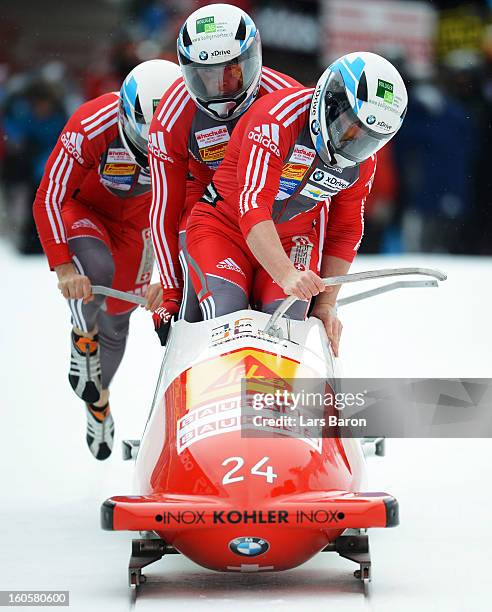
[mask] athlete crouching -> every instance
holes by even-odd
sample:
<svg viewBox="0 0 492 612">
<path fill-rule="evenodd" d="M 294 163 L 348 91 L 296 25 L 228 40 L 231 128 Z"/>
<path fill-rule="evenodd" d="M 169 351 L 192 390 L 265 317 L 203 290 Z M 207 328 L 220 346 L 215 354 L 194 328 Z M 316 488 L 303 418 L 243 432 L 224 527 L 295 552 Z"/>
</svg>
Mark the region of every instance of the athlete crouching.
<svg viewBox="0 0 492 612">
<path fill-rule="evenodd" d="M 147 141 L 149 125 L 154 111 L 164 93 L 180 75 L 179 65 L 163 60 L 152 60 L 138 65 L 127 76 L 120 91 L 106 94 L 85 103 L 72 115 L 62 132 L 48 162 L 34 202 L 33 211 L 41 241 L 50 266 L 58 276 L 58 287 L 68 301 L 72 315 L 71 350 L 69 381 L 76 394 L 86 402 L 88 447 L 97 459 L 106 459 L 111 453 L 114 435 L 114 424 L 109 405 L 109 385 L 121 362 L 125 348 L 131 314 L 135 308 L 120 300 L 92 295 L 91 285 L 103 285 L 147 297 L 147 309 L 154 310 L 163 301 L 160 285 L 150 285 L 154 259 L 149 224 L 149 213 L 151 202 L 151 184 L 147 158 Z"/>
<path fill-rule="evenodd" d="M 335 355 L 338 351 L 342 326 L 336 314 L 336 299 L 339 287 L 325 290 L 321 277 L 346 274 L 362 240 L 364 204 L 373 182 L 376 165 L 376 152 L 395 135 L 402 123 L 407 108 L 407 92 L 401 76 L 386 59 L 371 53 L 349 53 L 333 63 L 320 78 L 315 89 L 286 89 L 264 96 L 241 118 L 231 137 L 225 157 L 204 197 L 194 208 L 187 226 L 187 247 L 192 261 L 191 278 L 205 319 L 252 306 L 270 314 L 287 295 L 294 295 L 303 301 L 294 303 L 287 313 L 293 319 L 303 319 L 306 315 L 310 299 L 317 295 L 312 314 L 323 321 Z M 324 206 L 328 216 L 326 230 L 315 231 L 314 224 Z"/>
</svg>

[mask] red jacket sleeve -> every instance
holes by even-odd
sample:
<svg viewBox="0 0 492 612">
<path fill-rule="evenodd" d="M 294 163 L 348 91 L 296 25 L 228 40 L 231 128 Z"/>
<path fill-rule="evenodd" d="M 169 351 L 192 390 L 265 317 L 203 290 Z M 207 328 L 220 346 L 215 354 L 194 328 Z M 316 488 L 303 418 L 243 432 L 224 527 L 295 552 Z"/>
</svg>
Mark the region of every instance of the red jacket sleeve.
<svg viewBox="0 0 492 612">
<path fill-rule="evenodd" d="M 101 154 L 106 147 L 105 136 L 99 132 L 117 121 L 117 97 L 113 94 L 107 94 L 81 106 L 71 117 L 64 128 L 47 162 L 42 179 L 33 204 L 33 213 L 41 242 L 51 269 L 61 264 L 71 261 L 61 210 L 63 205 L 80 185 L 87 173 L 97 165 Z"/>
<path fill-rule="evenodd" d="M 323 255 L 334 256 L 352 263 L 362 240 L 364 229 L 364 205 L 373 183 L 376 167 L 376 156 L 372 156 L 360 166 L 360 175 L 357 181 L 350 187 L 342 191 L 332 198 L 330 205 L 325 241 L 323 249 Z"/>
<path fill-rule="evenodd" d="M 237 126 L 236 130 L 241 129 L 241 138 L 237 169 L 239 220 L 240 229 L 246 239 L 254 224 L 272 219 L 272 210 L 275 197 L 278 192 L 284 159 L 287 155 L 292 141 L 291 130 L 284 127 L 268 112 L 269 107 L 262 104 L 263 100 L 259 100 L 251 112 L 246 115 L 242 124 Z"/>
<path fill-rule="evenodd" d="M 154 115 L 149 132 L 149 163 L 152 180 L 152 202 L 150 218 L 152 237 L 162 285 L 164 289 L 180 289 L 182 285 L 182 274 L 179 262 L 179 221 L 185 205 L 186 187 L 189 161 L 188 156 L 188 137 L 194 105 L 184 86 L 183 79 L 178 79 L 163 97 Z"/>
</svg>

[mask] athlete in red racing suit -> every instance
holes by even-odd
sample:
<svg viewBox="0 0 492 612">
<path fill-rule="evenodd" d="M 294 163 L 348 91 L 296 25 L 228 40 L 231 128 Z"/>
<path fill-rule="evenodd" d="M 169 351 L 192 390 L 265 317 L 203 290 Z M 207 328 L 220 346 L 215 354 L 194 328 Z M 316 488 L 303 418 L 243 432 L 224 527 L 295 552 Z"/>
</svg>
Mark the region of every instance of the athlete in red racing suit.
<svg viewBox="0 0 492 612">
<path fill-rule="evenodd" d="M 153 111 L 163 93 L 176 79 L 180 72 L 176 64 L 162 60 L 154 60 L 137 65 L 126 78 L 120 93 L 108 93 L 85 103 L 73 114 L 64 128 L 49 159 L 33 205 L 33 212 L 41 241 L 51 269 L 57 272 L 60 290 L 67 299 L 71 310 L 73 326 L 69 380 L 74 392 L 87 403 L 87 442 L 92 453 L 99 459 L 105 459 L 111 452 L 114 427 L 108 404 L 110 383 L 122 360 L 129 328 L 129 317 L 136 307 L 124 301 L 92 295 L 91 285 L 101 285 L 147 297 L 147 307 L 153 311 L 163 301 L 160 284 L 150 286 L 154 259 L 149 223 L 151 196 L 150 172 L 138 164 L 127 142 L 132 133 L 136 142 L 139 134 L 131 132 L 129 122 L 132 115 L 135 129 L 139 131 L 146 165 L 147 141 L 145 131 L 149 126 Z"/>
<path fill-rule="evenodd" d="M 152 121 L 149 133 L 149 160 L 152 177 L 153 193 L 151 216 L 151 226 L 155 252 L 164 292 L 164 301 L 173 313 L 178 311 L 178 303 L 182 303 L 180 317 L 190 321 L 201 320 L 201 315 L 196 303 L 196 296 L 189 282 L 186 255 L 185 229 L 188 217 L 194 204 L 200 199 L 222 161 L 238 119 L 226 121 L 212 118 L 197 107 L 187 91 L 183 80 L 179 79 L 163 97 Z M 257 99 L 273 91 L 299 86 L 298 81 L 264 66 Z M 176 305 L 173 310 L 173 299 Z"/>
<path fill-rule="evenodd" d="M 296 81 L 285 75 L 262 66 L 261 42 L 259 32 L 250 16 L 240 8 L 229 4 L 220 3 L 202 6 L 191 14 L 182 25 L 177 40 L 178 57 L 183 77 L 164 96 L 153 118 L 149 136 L 149 157 L 153 188 L 153 200 L 151 214 L 152 237 L 164 292 L 164 302 L 153 317 L 161 343 L 166 341 L 170 316 L 179 312 L 179 316 L 189 321 L 202 320 L 196 296 L 189 282 L 189 276 L 185 234 L 186 222 L 192 207 L 203 194 L 223 158 L 232 132 L 240 116 L 263 95 L 280 89 L 298 86 Z"/>
<path fill-rule="evenodd" d="M 405 83 L 395 67 L 383 57 L 369 52 L 355 52 L 343 56 L 331 64 L 320 77 L 314 89 L 285 90 L 265 96 L 239 122 L 233 134 L 224 160 L 201 203 L 195 206 L 188 222 L 187 236 L 192 278 L 204 315 L 209 318 L 245 308 L 250 304 L 269 313 L 286 294 L 307 302 L 317 295 L 312 314 L 322 320 L 336 356 L 342 326 L 336 315 L 336 297 L 339 288 L 326 288 L 317 273 L 317 260 L 321 258 L 321 277 L 336 276 L 347 272 L 362 240 L 364 204 L 373 182 L 376 164 L 376 154 L 399 130 L 405 117 L 408 101 Z M 324 205 L 328 211 L 326 235 L 314 232 L 313 223 Z M 291 317 L 299 319 L 305 316 L 308 304 L 297 301 L 288 311 Z"/>
<path fill-rule="evenodd" d="M 295 273 L 311 270 L 313 274 L 306 279 L 313 291 L 298 296 L 308 298 L 325 289 L 317 276 L 318 259 L 322 257 L 321 276 L 346 273 L 362 239 L 364 202 L 371 188 L 377 160 L 374 155 L 361 164 L 346 168 L 327 166 L 316 153 L 310 136 L 308 118 L 313 89 L 297 88 L 293 90 L 283 90 L 264 97 L 241 119 L 232 135 L 225 158 L 215 175 L 204 200 L 195 205 L 187 226 L 187 245 L 192 262 L 191 276 L 205 319 L 248 307 L 248 303 L 266 312 L 272 312 L 287 293 L 294 293 Z M 251 234 L 252 230 L 273 221 L 274 227 L 269 239 L 279 242 L 290 261 L 287 266 L 283 260 L 275 269 L 267 271 Z M 328 214 L 326 233 L 314 231 L 314 223 L 324 207 Z M 291 318 L 304 318 L 308 302 L 296 302 L 289 311 Z M 338 350 L 336 339 L 339 334 L 332 327 L 338 325 L 336 317 L 331 316 L 329 333 L 335 341 L 334 350 Z M 336 293 L 332 291 L 331 304 L 335 304 Z"/>
</svg>

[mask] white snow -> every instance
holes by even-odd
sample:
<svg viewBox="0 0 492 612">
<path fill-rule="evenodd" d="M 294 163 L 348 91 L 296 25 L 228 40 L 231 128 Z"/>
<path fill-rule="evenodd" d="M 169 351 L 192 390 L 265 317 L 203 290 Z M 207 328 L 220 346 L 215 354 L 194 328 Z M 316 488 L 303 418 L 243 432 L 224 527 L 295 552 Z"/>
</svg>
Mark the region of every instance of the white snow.
<svg viewBox="0 0 492 612">
<path fill-rule="evenodd" d="M 86 448 L 84 408 L 68 386 L 69 313 L 43 258 L 21 258 L 4 244 L 0 244 L 2 289 L 0 336 L 2 363 L 0 474 L 0 589 L 20 590 L 51 589 L 70 590 L 71 610 L 126 610 L 132 606 L 126 582 L 131 534 L 100 530 L 98 509 L 105 498 L 130 491 L 132 463 L 121 461 L 120 439 L 140 437 L 152 397 L 162 354 L 148 314 L 141 310 L 133 316 L 127 354 L 113 384 L 111 404 L 116 423 L 115 453 L 107 462 L 97 463 Z M 492 444 L 489 439 L 470 440 L 388 440 L 386 458 L 369 457 L 371 488 L 394 494 L 400 502 L 401 525 L 395 529 L 370 531 L 374 575 L 368 598 L 352 575 L 355 565 L 333 554 L 323 553 L 299 568 L 284 573 L 256 575 L 220 574 L 206 571 L 181 556 L 168 557 L 150 567 L 146 573 L 161 580 L 160 584 L 148 584 L 138 596 L 135 610 L 291 610 L 303 607 L 310 610 L 445 611 L 490 611 L 489 565 L 492 548 L 490 524 Z M 492 377 L 491 259 L 415 255 L 400 257 L 360 257 L 351 271 L 410 265 L 441 268 L 450 278 L 437 289 L 404 290 L 345 307 L 341 313 L 344 325 L 341 353 L 345 375 L 365 377 Z M 346 294 L 374 286 L 365 283 L 346 289 Z"/>
</svg>

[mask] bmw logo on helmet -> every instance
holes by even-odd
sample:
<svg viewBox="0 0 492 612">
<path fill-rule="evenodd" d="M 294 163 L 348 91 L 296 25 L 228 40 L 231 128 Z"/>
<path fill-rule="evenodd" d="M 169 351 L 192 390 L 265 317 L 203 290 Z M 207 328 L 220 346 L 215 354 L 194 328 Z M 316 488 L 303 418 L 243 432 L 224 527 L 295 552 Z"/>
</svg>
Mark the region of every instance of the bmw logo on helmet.
<svg viewBox="0 0 492 612">
<path fill-rule="evenodd" d="M 321 171 L 317 170 L 314 174 L 313 177 L 315 181 L 321 181 L 324 177 L 324 173 Z"/>
<path fill-rule="evenodd" d="M 318 120 L 313 120 L 311 123 L 311 128 L 312 132 L 316 135 L 319 134 L 320 130 L 320 124 L 319 124 Z"/>
<path fill-rule="evenodd" d="M 270 546 L 266 540 L 256 537 L 239 537 L 229 542 L 229 547 L 231 551 L 238 555 L 252 557 L 260 555 L 266 552 Z"/>
<path fill-rule="evenodd" d="M 369 115 L 366 119 L 367 124 L 372 125 L 375 123 L 376 119 L 377 118 L 373 115 Z"/>
<path fill-rule="evenodd" d="M 208 58 L 208 54 L 207 52 L 202 50 L 199 54 L 199 59 L 203 61 L 206 61 Z"/>
</svg>

